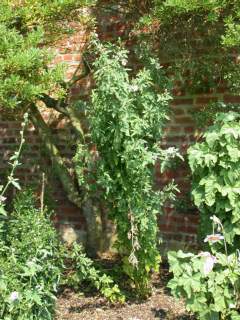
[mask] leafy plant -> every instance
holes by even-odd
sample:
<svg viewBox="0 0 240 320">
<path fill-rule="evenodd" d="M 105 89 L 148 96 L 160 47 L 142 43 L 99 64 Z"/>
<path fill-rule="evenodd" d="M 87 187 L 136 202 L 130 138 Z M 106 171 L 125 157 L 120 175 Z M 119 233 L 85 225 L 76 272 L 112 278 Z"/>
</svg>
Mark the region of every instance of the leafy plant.
<svg viewBox="0 0 240 320">
<path fill-rule="evenodd" d="M 99 270 L 95 267 L 93 261 L 89 258 L 86 255 L 83 251 L 82 247 L 76 243 L 69 249 L 67 257 L 70 265 L 73 269 L 66 273 L 64 283 L 78 291 L 82 284 L 83 283 L 87 283 L 97 290 L 105 297 L 111 302 L 119 302 L 123 303 L 125 300 L 125 296 L 122 294 L 117 285 L 112 278 Z"/>
<path fill-rule="evenodd" d="M 19 179 L 14 177 L 15 169 L 16 171 L 17 167 L 21 165 L 20 161 L 19 160 L 25 140 L 24 138 L 24 134 L 26 127 L 28 123 L 28 115 L 26 112 L 24 115 L 24 119 L 21 125 L 22 126 L 22 130 L 20 132 L 20 142 L 18 150 L 14 152 L 14 154 L 10 157 L 9 162 L 9 163 L 11 167 L 11 171 L 8 176 L 7 181 L 5 185 L 0 185 L 0 218 L 3 214 L 5 217 L 6 213 L 6 212 L 4 208 L 6 199 L 5 196 L 6 192 L 7 192 L 9 187 L 12 186 L 20 190 L 21 188 L 18 182 Z"/>
<path fill-rule="evenodd" d="M 239 142 L 240 132 L 240 117 L 238 113 L 229 112 L 218 114 L 213 125 L 208 128 L 203 136 L 203 141 L 195 144 L 188 149 L 189 162 L 193 176 L 193 188 L 192 193 L 195 205 L 200 209 L 201 227 L 201 237 L 207 233 L 212 233 L 204 238 L 204 243 L 211 247 L 209 251 L 201 252 L 197 255 L 191 253 L 175 252 L 169 252 L 170 269 L 173 273 L 173 279 L 168 283 L 175 297 L 183 297 L 186 302 L 187 309 L 197 314 L 200 319 L 224 319 L 235 320 L 240 319 L 240 272 L 239 239 L 240 232 L 239 225 L 240 216 L 239 205 L 239 174 L 240 146 Z M 212 226 L 208 221 L 212 219 Z"/>
<path fill-rule="evenodd" d="M 216 119 L 216 115 L 219 113 L 227 113 L 232 112 L 239 113 L 239 110 L 240 106 L 237 104 L 232 103 L 232 104 L 229 103 L 227 104 L 221 101 L 217 101 L 219 102 L 208 103 L 210 104 L 205 105 L 202 109 L 197 112 L 192 112 L 192 115 L 196 123 L 197 127 L 202 129 L 202 128 L 206 129 L 211 125 L 213 124 Z"/>
<path fill-rule="evenodd" d="M 55 307 L 56 296 L 60 281 L 63 268 L 63 261 L 61 253 L 61 246 L 56 231 L 51 222 L 46 212 L 42 212 L 36 209 L 32 194 L 28 192 L 24 192 L 19 195 L 15 201 L 13 212 L 9 215 L 4 228 L 5 236 L 4 246 L 1 250 L 0 254 L 1 266 L 0 280 L 1 286 L 0 293 L 1 309 L 0 314 L 2 319 L 40 319 L 52 319 Z"/>
<path fill-rule="evenodd" d="M 25 0 L 24 2 L 16 0 L 2 0 L 2 9 L 0 22 L 6 24 L 10 27 L 15 28 L 24 34 L 30 31 L 34 31 L 35 28 L 40 26 L 46 32 L 45 37 L 54 36 L 60 36 L 60 31 L 65 33 L 71 31 L 71 27 L 66 23 L 74 21 L 78 22 L 84 19 L 81 10 L 82 8 L 94 5 L 95 0 L 54 0 L 50 2 L 46 0 Z M 86 20 L 88 16 L 85 12 L 85 20 Z"/>
<path fill-rule="evenodd" d="M 22 123 L 22 129 L 20 132 L 20 142 L 18 150 L 13 154 L 9 160 L 9 163 L 11 167 L 11 170 L 8 176 L 7 181 L 4 185 L 0 185 L 0 245 L 4 251 L 5 246 L 5 237 L 6 233 L 4 229 L 5 227 L 6 220 L 8 215 L 6 209 L 5 210 L 6 202 L 7 198 L 5 196 L 6 192 L 7 192 L 9 187 L 12 186 L 18 189 L 19 191 L 20 187 L 18 180 L 14 175 L 15 171 L 20 164 L 19 160 L 23 146 L 25 141 L 24 138 L 24 134 L 26 127 L 28 123 L 28 115 L 26 112 L 24 115 L 24 119 Z"/>
<path fill-rule="evenodd" d="M 215 216 L 213 216 L 213 233 L 205 238 L 205 242 L 210 243 L 210 251 L 201 252 L 197 255 L 190 253 L 183 253 L 181 250 L 177 252 L 169 252 L 168 256 L 170 267 L 170 271 L 173 272 L 173 279 L 167 284 L 176 298 L 184 298 L 187 310 L 196 314 L 199 319 L 214 320 L 236 320 L 240 319 L 240 274 L 239 251 L 233 253 L 229 255 L 225 239 L 226 233 L 220 220 Z M 225 253 L 218 252 L 219 244 L 223 239 L 224 243 Z M 215 227 L 217 227 L 218 232 L 222 232 L 223 235 L 215 233 Z"/>
<path fill-rule="evenodd" d="M 123 256 L 124 270 L 133 281 L 139 294 L 146 295 L 149 289 L 149 277 L 151 270 L 157 270 L 159 265 L 160 257 L 157 247 L 157 236 L 158 230 L 157 217 L 165 200 L 172 197 L 176 189 L 173 183 L 160 191 L 153 190 L 153 169 L 157 159 L 162 160 L 162 171 L 166 167 L 170 159 L 177 155 L 177 151 L 173 148 L 166 150 L 162 150 L 159 145 L 167 118 L 169 101 L 171 97 L 166 87 L 167 82 L 159 64 L 152 58 L 150 62 L 151 69 L 145 68 L 139 71 L 135 77 L 130 77 L 130 70 L 127 66 L 128 52 L 120 46 L 109 44 L 104 46 L 96 41 L 96 47 L 99 53 L 99 57 L 94 63 L 94 75 L 96 86 L 92 93 L 90 102 L 88 106 L 88 117 L 90 124 L 91 143 L 95 145 L 97 150 L 94 157 L 95 175 L 96 185 L 92 187 L 105 202 L 105 206 L 112 220 L 117 224 L 117 248 Z M 78 161 L 76 165 L 81 179 L 88 170 L 83 165 L 83 161 Z M 78 151 L 78 160 L 87 152 L 84 146 L 80 145 Z M 154 83 L 152 75 L 157 72 L 159 83 Z"/>
<path fill-rule="evenodd" d="M 0 262 L 1 266 L 0 277 L 0 317 L 5 320 L 26 319 L 52 319 L 58 286 L 62 273 L 63 261 L 61 253 L 61 246 L 56 232 L 46 211 L 36 209 L 35 201 L 32 192 L 22 192 L 14 202 L 14 207 L 11 213 L 7 212 L 5 206 L 7 200 L 4 196 L 11 185 L 19 190 L 21 189 L 18 179 L 14 175 L 16 169 L 20 164 L 19 160 L 24 142 L 24 133 L 28 120 L 28 115 L 25 114 L 20 135 L 21 138 L 19 148 L 10 159 L 11 170 L 5 185 L 1 187 L 1 191 L 0 234 Z"/>
<path fill-rule="evenodd" d="M 212 92 L 220 85 L 224 84 L 239 91 L 239 65 L 233 57 L 233 48 L 239 47 L 239 16 L 240 8 L 238 0 L 229 1 L 209 0 L 204 1 L 182 0 L 155 0 L 150 2 L 146 0 L 141 2 L 142 6 L 145 4 L 145 9 L 140 18 L 139 24 L 136 29 L 140 45 L 143 40 L 152 45 L 152 50 L 155 50 L 163 60 L 169 63 L 169 74 L 173 75 L 173 79 L 178 83 L 176 88 L 193 93 L 206 92 Z M 130 1 L 135 4 L 132 9 L 135 12 L 139 5 L 139 1 Z"/>
<path fill-rule="evenodd" d="M 197 143 L 188 149 L 190 167 L 193 175 L 193 187 L 192 194 L 195 204 L 199 209 L 201 213 L 201 233 L 209 232 L 209 217 L 214 214 L 222 221 L 226 235 L 226 242 L 236 247 L 239 243 L 240 227 L 239 228 L 240 214 L 239 200 L 240 194 L 239 176 L 240 154 L 240 146 L 239 142 L 240 128 L 239 114 L 231 112 L 227 113 L 221 113 L 217 115 L 215 123 L 204 134 L 204 141 Z"/>
</svg>

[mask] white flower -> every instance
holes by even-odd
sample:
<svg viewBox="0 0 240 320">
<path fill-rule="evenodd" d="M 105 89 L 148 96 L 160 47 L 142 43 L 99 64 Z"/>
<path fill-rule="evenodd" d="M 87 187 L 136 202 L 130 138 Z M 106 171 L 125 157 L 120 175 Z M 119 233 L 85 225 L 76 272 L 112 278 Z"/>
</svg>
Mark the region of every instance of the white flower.
<svg viewBox="0 0 240 320">
<path fill-rule="evenodd" d="M 126 59 L 122 59 L 121 62 L 123 66 L 126 66 L 128 61 Z"/>
<path fill-rule="evenodd" d="M 13 302 L 17 300 L 19 300 L 19 293 L 16 291 L 15 291 L 11 293 L 9 299 L 12 303 Z"/>
<path fill-rule="evenodd" d="M 130 264 L 137 268 L 138 266 L 139 261 L 138 260 L 134 253 L 135 252 L 131 252 L 131 253 L 128 259 Z"/>
<path fill-rule="evenodd" d="M 136 85 L 132 85 L 131 84 L 130 89 L 132 92 L 137 92 L 139 89 L 140 88 Z"/>
<path fill-rule="evenodd" d="M 207 235 L 205 239 L 204 238 L 204 242 L 209 242 L 214 243 L 224 239 L 224 236 L 220 234 L 214 234 L 210 235 Z"/>
<path fill-rule="evenodd" d="M 175 156 L 178 151 L 178 149 L 174 147 L 170 147 L 167 149 L 166 150 L 167 155 L 172 157 Z"/>
<path fill-rule="evenodd" d="M 203 272 L 205 276 L 209 274 L 212 270 L 214 265 L 217 261 L 217 258 L 209 253 L 210 252 L 201 252 L 197 255 L 203 258 L 204 259 Z"/>
<path fill-rule="evenodd" d="M 0 201 L 1 203 L 5 202 L 6 198 L 7 197 L 1 196 L 0 197 Z"/>
</svg>

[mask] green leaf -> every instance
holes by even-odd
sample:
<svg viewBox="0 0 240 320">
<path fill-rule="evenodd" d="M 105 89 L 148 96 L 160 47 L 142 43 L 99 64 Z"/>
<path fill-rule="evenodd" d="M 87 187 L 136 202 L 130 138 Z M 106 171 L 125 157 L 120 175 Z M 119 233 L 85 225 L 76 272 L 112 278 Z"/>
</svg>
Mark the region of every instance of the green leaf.
<svg viewBox="0 0 240 320">
<path fill-rule="evenodd" d="M 3 205 L 1 203 L 0 205 L 0 215 L 7 216 L 7 213 Z"/>
<path fill-rule="evenodd" d="M 210 132 L 205 135 L 206 139 L 206 141 L 208 144 L 210 148 L 212 148 L 217 140 L 219 140 L 219 134 L 217 132 L 213 131 L 214 132 Z"/>
<path fill-rule="evenodd" d="M 12 185 L 19 190 L 21 190 L 21 189 L 20 185 L 16 179 L 12 179 L 14 180 L 11 180 Z"/>
</svg>

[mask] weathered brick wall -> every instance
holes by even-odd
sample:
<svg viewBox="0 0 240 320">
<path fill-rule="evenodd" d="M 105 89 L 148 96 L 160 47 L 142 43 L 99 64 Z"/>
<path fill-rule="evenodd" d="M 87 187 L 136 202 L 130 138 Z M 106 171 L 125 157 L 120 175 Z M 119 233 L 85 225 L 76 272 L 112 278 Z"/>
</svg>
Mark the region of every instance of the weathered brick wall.
<svg viewBox="0 0 240 320">
<path fill-rule="evenodd" d="M 73 239 L 77 236 L 84 240 L 85 234 L 85 223 L 82 213 L 73 204 L 68 201 L 60 183 L 55 177 L 53 168 L 43 148 L 40 137 L 35 129 L 30 126 L 26 136 L 26 147 L 23 158 L 23 165 L 18 170 L 17 174 L 23 184 L 37 186 L 37 190 L 41 189 L 42 171 L 46 173 L 47 178 L 46 187 L 50 205 L 52 205 L 56 213 L 55 222 L 64 237 Z M 188 205 L 188 201 L 190 193 L 189 170 L 186 163 L 180 163 L 172 170 L 167 172 L 164 176 L 160 175 L 158 166 L 156 166 L 156 184 L 160 186 L 173 178 L 179 186 L 180 192 L 178 196 L 180 205 L 175 208 L 167 207 L 165 211 L 165 215 L 160 218 L 160 228 L 165 247 L 187 246 L 192 246 L 196 244 L 196 236 L 198 221 L 198 214 L 196 210 Z M 197 135 L 192 115 L 193 111 L 202 107 L 211 101 L 222 99 L 227 102 L 240 102 L 238 97 L 231 96 L 220 89 L 210 94 L 200 94 L 193 96 L 186 95 L 184 90 L 174 89 L 175 97 L 171 104 L 172 114 L 166 132 L 163 143 L 166 147 L 171 146 L 178 147 L 184 155 L 188 147 L 196 139 Z M 76 33 L 58 43 L 54 63 L 66 62 L 67 66 L 66 76 L 68 80 L 81 62 L 83 50 L 88 38 L 88 33 L 80 26 L 76 26 Z M 126 15 L 117 7 L 110 11 L 104 6 L 97 11 L 98 31 L 100 39 L 107 40 L 118 37 L 128 40 L 128 34 L 131 29 L 131 21 L 126 21 Z M 9 119 L 2 115 L 0 121 L 0 172 L 4 174 L 9 156 L 18 144 L 20 126 L 19 122 Z M 66 121 L 57 112 L 41 109 L 45 120 L 50 126 L 52 131 L 59 141 L 58 147 L 63 155 L 70 159 L 74 153 L 75 147 L 69 138 L 71 132 Z M 91 79 L 87 78 L 78 83 L 72 90 L 73 98 L 81 97 L 89 93 L 91 86 Z"/>
</svg>

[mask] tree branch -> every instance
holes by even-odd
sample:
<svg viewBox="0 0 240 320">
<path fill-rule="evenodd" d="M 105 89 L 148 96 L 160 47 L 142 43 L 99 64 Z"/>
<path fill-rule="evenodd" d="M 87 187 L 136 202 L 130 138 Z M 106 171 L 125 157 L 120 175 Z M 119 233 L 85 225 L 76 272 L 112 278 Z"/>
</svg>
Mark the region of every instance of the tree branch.
<svg viewBox="0 0 240 320">
<path fill-rule="evenodd" d="M 57 175 L 58 176 L 67 195 L 68 199 L 78 207 L 81 208 L 82 204 L 82 200 L 77 189 L 73 180 L 67 168 L 64 163 L 59 151 L 55 144 L 52 136 L 50 130 L 44 121 L 38 109 L 35 105 L 31 105 L 30 118 L 35 128 L 38 130 L 45 145 L 45 148 L 51 160 Z"/>
<path fill-rule="evenodd" d="M 54 109 L 60 113 L 64 114 L 65 116 L 69 117 L 69 113 L 68 108 L 69 104 L 65 101 L 63 100 L 57 100 L 53 98 L 48 95 L 43 93 L 40 98 L 41 101 L 48 107 Z M 91 69 L 86 59 L 83 56 L 83 62 L 84 66 L 83 71 L 81 74 L 77 75 L 77 74 L 81 67 L 82 67 L 80 63 L 79 64 L 74 73 L 71 79 L 67 82 L 62 83 L 63 88 L 64 88 L 69 92 L 74 85 L 79 81 L 89 75 L 91 71 Z"/>
<path fill-rule="evenodd" d="M 60 113 L 65 114 L 63 115 L 68 116 L 67 105 L 63 100 L 57 100 L 51 97 L 46 94 L 42 94 L 40 99 L 47 107 L 52 108 L 59 112 Z"/>
<path fill-rule="evenodd" d="M 70 88 L 77 82 L 89 75 L 91 71 L 91 68 L 87 60 L 83 54 L 82 60 L 83 64 L 83 68 L 82 65 L 80 63 L 73 74 L 72 79 L 67 82 L 67 86 Z M 82 69 L 82 70 L 81 74 L 77 75 L 77 74 L 80 69 L 81 67 Z"/>
</svg>

